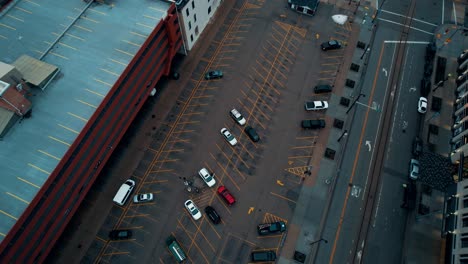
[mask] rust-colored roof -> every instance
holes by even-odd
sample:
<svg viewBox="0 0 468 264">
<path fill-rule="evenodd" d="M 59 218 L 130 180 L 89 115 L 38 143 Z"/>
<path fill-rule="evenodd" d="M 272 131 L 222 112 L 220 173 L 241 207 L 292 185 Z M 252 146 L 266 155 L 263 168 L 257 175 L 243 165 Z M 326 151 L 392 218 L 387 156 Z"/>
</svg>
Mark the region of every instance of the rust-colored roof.
<svg viewBox="0 0 468 264">
<path fill-rule="evenodd" d="M 0 97 L 0 107 L 11 111 L 16 113 L 18 115 L 22 116 L 28 112 L 31 108 L 31 103 L 28 99 L 23 96 L 23 94 L 18 91 L 13 87 L 10 86 L 10 87 L 6 89 Z"/>
</svg>

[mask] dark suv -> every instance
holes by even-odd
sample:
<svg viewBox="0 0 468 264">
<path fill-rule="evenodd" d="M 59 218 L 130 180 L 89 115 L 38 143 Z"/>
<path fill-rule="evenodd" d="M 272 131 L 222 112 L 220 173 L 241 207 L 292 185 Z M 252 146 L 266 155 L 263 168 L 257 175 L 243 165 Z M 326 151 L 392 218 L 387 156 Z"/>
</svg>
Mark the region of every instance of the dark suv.
<svg viewBox="0 0 468 264">
<path fill-rule="evenodd" d="M 261 139 L 260 138 L 255 129 L 250 126 L 247 126 L 244 130 L 244 131 L 249 137 L 253 142 L 257 142 Z"/>
<path fill-rule="evenodd" d="M 331 86 L 327 84 L 322 84 L 324 85 L 318 85 L 314 87 L 314 91 L 316 94 L 323 93 L 327 93 L 332 91 L 332 87 Z"/>
<path fill-rule="evenodd" d="M 221 218 L 214 208 L 210 206 L 208 206 L 205 208 L 205 212 L 208 216 L 211 221 L 216 225 L 220 223 L 221 222 Z"/>
<path fill-rule="evenodd" d="M 286 230 L 286 226 L 285 222 L 281 221 L 277 221 L 279 222 L 269 223 L 259 224 L 257 227 L 258 234 L 261 235 L 267 235 L 279 233 L 283 232 Z"/>
<path fill-rule="evenodd" d="M 275 261 L 276 259 L 276 254 L 274 251 L 270 250 L 268 251 L 256 251 L 251 253 L 251 261 L 254 262 L 258 262 Z"/>
</svg>

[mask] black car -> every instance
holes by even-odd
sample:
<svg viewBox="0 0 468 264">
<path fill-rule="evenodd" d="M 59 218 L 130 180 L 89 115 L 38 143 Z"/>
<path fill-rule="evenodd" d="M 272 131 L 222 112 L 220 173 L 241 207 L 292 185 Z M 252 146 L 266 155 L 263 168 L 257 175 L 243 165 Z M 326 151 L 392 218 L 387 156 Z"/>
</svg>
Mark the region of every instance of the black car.
<svg viewBox="0 0 468 264">
<path fill-rule="evenodd" d="M 314 87 L 314 91 L 316 94 L 323 93 L 327 93 L 332 91 L 332 87 L 331 86 L 327 84 L 322 84 L 324 85 L 318 85 Z"/>
<path fill-rule="evenodd" d="M 279 233 L 284 232 L 286 229 L 286 223 L 282 221 L 277 221 L 279 222 L 269 223 L 259 224 L 257 227 L 258 234 L 261 235 L 267 235 Z"/>
<path fill-rule="evenodd" d="M 208 216 L 211 221 L 216 225 L 220 223 L 221 222 L 221 218 L 214 208 L 210 206 L 208 206 L 205 208 L 205 212 Z"/>
<path fill-rule="evenodd" d="M 244 131 L 249 137 L 253 142 L 257 142 L 261 139 L 260 138 L 255 129 L 250 126 L 247 126 L 244 130 Z"/>
<path fill-rule="evenodd" d="M 205 78 L 206 80 L 217 79 L 223 78 L 223 72 L 219 70 L 212 70 L 214 71 L 209 71 L 209 72 L 205 74 Z"/>
<path fill-rule="evenodd" d="M 342 48 L 341 47 L 341 43 L 339 41 L 335 40 L 331 40 L 326 42 L 325 42 L 321 44 L 321 49 L 324 51 L 338 49 Z"/>
<path fill-rule="evenodd" d="M 302 120 L 301 124 L 302 128 L 307 129 L 317 129 L 324 128 L 326 125 L 325 120 L 319 119 L 315 120 Z"/>
<path fill-rule="evenodd" d="M 418 137 L 415 137 L 413 141 L 412 148 L 412 152 L 415 157 L 419 157 L 419 156 L 422 152 L 423 144 L 422 140 Z"/>
<path fill-rule="evenodd" d="M 109 232 L 109 238 L 113 240 L 115 240 L 128 239 L 132 237 L 132 232 L 131 230 L 123 229 L 117 229 Z"/>
<path fill-rule="evenodd" d="M 254 262 L 258 262 L 275 261 L 276 259 L 276 254 L 274 251 L 270 250 L 266 251 L 256 251 L 251 253 L 251 261 Z"/>
</svg>

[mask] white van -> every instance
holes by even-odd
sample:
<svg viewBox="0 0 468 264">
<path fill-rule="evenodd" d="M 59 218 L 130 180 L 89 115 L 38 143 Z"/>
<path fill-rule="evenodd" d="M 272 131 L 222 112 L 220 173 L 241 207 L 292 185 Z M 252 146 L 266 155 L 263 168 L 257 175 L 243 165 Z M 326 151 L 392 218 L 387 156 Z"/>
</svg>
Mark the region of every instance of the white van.
<svg viewBox="0 0 468 264">
<path fill-rule="evenodd" d="M 128 179 L 119 189 L 114 198 L 113 201 L 117 204 L 121 206 L 123 206 L 127 200 L 131 193 L 135 185 L 135 181 Z"/>
</svg>

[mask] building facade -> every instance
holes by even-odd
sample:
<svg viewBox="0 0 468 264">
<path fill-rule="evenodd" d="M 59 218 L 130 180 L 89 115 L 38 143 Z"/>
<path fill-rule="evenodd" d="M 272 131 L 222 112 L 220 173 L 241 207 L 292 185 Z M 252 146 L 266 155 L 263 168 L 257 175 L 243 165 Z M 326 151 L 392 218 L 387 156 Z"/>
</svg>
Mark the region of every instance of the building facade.
<svg viewBox="0 0 468 264">
<path fill-rule="evenodd" d="M 199 38 L 204 29 L 205 29 L 219 7 L 223 0 L 180 0 L 176 2 L 176 3 L 179 14 L 179 18 L 181 19 L 182 35 L 184 39 L 185 43 L 185 48 L 187 51 L 191 50 Z"/>
</svg>

